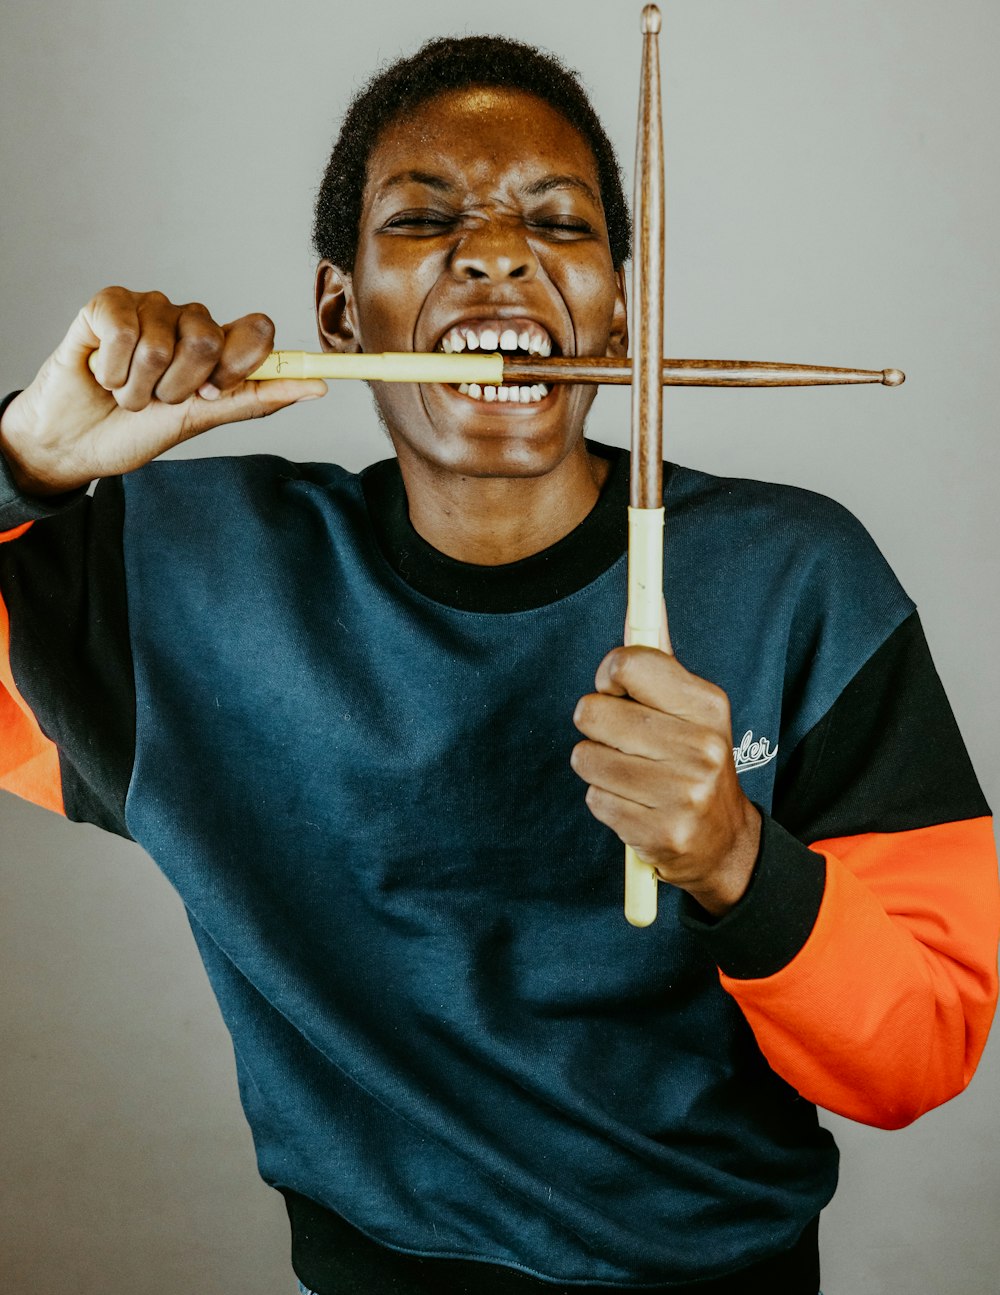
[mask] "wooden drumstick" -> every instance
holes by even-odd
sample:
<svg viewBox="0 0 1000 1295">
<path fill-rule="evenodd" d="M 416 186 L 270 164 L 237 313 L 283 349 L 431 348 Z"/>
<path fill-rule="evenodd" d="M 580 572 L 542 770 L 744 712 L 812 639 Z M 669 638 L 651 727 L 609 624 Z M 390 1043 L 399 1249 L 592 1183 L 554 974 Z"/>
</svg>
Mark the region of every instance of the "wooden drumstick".
<svg viewBox="0 0 1000 1295">
<path fill-rule="evenodd" d="M 631 643 L 671 651 L 663 604 L 662 375 L 664 293 L 664 175 L 658 39 L 661 23 L 659 8 L 651 3 L 642 10 L 643 53 L 640 86 L 635 178 L 634 218 L 636 240 L 632 278 L 633 312 L 633 362 L 627 618 Z M 625 848 L 625 918 L 633 926 L 646 927 L 656 919 L 658 878 L 654 868 L 640 859 L 630 845 Z"/>
<path fill-rule="evenodd" d="M 446 353 L 442 352 L 347 353 L 282 350 L 272 352 L 259 367 L 246 376 L 248 380 L 301 379 L 468 383 L 521 385 L 531 383 L 565 383 L 627 385 L 633 382 L 633 359 L 601 356 L 528 356 L 491 352 Z M 896 369 L 872 370 L 778 362 L 715 359 L 662 359 L 661 385 L 682 386 L 789 386 L 876 383 L 892 386 L 900 385 L 905 376 Z M 97 359 L 93 352 L 91 368 Z"/>
</svg>

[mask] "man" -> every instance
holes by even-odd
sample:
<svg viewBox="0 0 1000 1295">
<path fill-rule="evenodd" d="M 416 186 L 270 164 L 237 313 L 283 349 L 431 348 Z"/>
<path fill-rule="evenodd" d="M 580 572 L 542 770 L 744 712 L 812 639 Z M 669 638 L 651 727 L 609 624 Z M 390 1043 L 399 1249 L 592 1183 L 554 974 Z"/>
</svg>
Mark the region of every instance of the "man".
<svg viewBox="0 0 1000 1295">
<path fill-rule="evenodd" d="M 376 385 L 374 398 L 397 455 L 359 475 L 267 455 L 152 464 L 158 453 L 209 427 L 278 410 L 324 385 L 244 382 L 273 344 L 264 316 L 217 325 L 205 307 L 112 287 L 90 301 L 28 389 L 4 403 L 0 434 L 9 487 L 0 507 L 0 593 L 10 625 L 0 783 L 30 800 L 138 840 L 179 890 L 230 1032 L 263 1178 L 283 1191 L 292 1223 L 294 1269 L 310 1290 L 654 1290 L 814 1295 L 818 1285 L 817 1217 L 836 1187 L 836 1150 L 812 1103 L 881 1127 L 899 1127 L 962 1090 L 979 1058 L 996 1003 L 997 881 L 990 818 L 923 640 L 915 610 L 861 526 L 836 505 L 811 493 L 665 467 L 672 633 L 677 656 L 623 646 L 627 455 L 582 436 L 594 388 L 459 390 L 443 385 Z M 375 78 L 350 108 L 317 202 L 316 324 L 326 350 L 505 349 L 624 355 L 627 217 L 610 145 L 573 76 L 532 48 L 491 37 L 436 42 Z M 621 918 L 621 841 L 632 843 L 663 877 L 658 923 L 639 933 Z"/>
</svg>

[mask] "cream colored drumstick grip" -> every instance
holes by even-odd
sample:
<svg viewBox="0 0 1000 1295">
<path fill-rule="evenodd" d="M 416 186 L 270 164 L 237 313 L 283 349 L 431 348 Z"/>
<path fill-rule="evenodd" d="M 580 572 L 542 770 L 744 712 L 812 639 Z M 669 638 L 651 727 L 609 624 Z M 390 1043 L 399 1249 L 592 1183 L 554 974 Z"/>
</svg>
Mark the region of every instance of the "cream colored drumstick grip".
<svg viewBox="0 0 1000 1295">
<path fill-rule="evenodd" d="M 401 382 L 479 383 L 500 386 L 503 381 L 503 356 L 499 353 L 402 352 L 341 354 L 294 351 L 275 351 L 261 365 L 248 375 L 248 380 L 266 380 L 276 378 L 358 379 L 372 381 Z"/>
<path fill-rule="evenodd" d="M 479 383 L 500 386 L 503 381 L 503 356 L 499 353 L 364 353 L 348 354 L 295 351 L 275 351 L 270 354 L 261 365 L 246 377 L 252 381 L 283 379 L 354 379 L 374 381 L 403 382 Z M 88 356 L 88 366 L 96 373 L 97 349 Z"/>
<path fill-rule="evenodd" d="M 628 623 L 630 644 L 661 649 L 661 620 L 663 612 L 663 557 L 664 509 L 629 508 L 628 589 Z M 646 927 L 656 920 L 658 877 L 654 869 L 640 859 L 630 845 L 625 848 L 625 919 L 633 926 Z"/>
</svg>

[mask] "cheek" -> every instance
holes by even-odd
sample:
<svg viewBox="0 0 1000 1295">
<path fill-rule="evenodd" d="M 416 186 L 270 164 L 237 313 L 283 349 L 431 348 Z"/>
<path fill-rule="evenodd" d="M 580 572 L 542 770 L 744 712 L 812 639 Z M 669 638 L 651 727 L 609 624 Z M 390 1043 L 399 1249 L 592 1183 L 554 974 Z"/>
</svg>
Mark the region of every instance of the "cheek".
<svg viewBox="0 0 1000 1295">
<path fill-rule="evenodd" d="M 359 326 L 363 348 L 369 352 L 412 349 L 415 329 L 426 299 L 437 276 L 437 270 L 428 263 L 418 263 L 399 254 L 393 255 L 393 241 L 389 240 L 386 246 L 371 246 L 359 251 L 355 266 L 354 283 Z"/>
<path fill-rule="evenodd" d="M 605 265 L 595 266 L 592 262 L 575 266 L 564 266 L 561 276 L 561 290 L 572 314 L 579 354 L 603 354 L 612 326 L 616 300 L 614 280 Z"/>
</svg>

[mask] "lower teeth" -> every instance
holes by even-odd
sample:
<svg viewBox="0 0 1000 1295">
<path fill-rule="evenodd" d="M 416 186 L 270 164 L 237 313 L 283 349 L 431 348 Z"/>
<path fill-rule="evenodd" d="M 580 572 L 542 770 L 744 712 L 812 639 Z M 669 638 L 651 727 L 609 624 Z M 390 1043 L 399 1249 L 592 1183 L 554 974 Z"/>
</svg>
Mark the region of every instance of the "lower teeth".
<svg viewBox="0 0 1000 1295">
<path fill-rule="evenodd" d="M 460 393 L 476 400 L 484 400 L 488 402 L 539 403 L 549 392 L 549 387 L 544 383 L 531 386 L 482 386 L 477 383 L 461 383 L 458 388 Z"/>
</svg>

